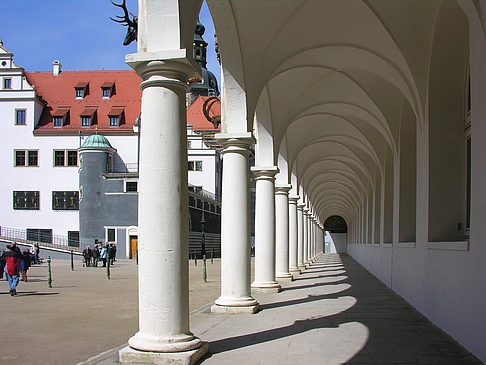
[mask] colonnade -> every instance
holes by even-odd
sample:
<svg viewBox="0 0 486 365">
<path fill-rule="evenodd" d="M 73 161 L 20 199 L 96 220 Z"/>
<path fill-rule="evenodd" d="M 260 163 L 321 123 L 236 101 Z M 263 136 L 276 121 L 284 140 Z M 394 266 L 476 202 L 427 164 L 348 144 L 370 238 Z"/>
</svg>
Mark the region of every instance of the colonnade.
<svg viewBox="0 0 486 365">
<path fill-rule="evenodd" d="M 130 56 L 126 59 L 142 79 L 142 121 L 139 180 L 139 331 L 127 341 L 129 345 L 120 351 L 120 361 L 128 363 L 161 362 L 194 362 L 207 352 L 207 345 L 190 332 L 189 318 L 187 158 L 185 98 L 187 87 L 185 80 L 195 75 L 196 69 L 191 58 L 175 50 L 173 56 L 155 61 L 142 52 Z M 292 185 L 275 185 L 275 176 L 279 171 L 277 167 L 252 167 L 256 180 L 255 279 L 250 286 L 250 223 L 249 160 L 250 148 L 255 141 L 251 133 L 220 133 L 217 138 L 223 147 L 221 242 L 222 250 L 221 275 L 221 294 L 212 307 L 213 313 L 254 313 L 260 309 L 250 291 L 280 291 L 280 282 L 289 281 L 314 260 L 323 249 L 322 225 L 314 214 L 305 196 L 289 195 Z"/>
</svg>

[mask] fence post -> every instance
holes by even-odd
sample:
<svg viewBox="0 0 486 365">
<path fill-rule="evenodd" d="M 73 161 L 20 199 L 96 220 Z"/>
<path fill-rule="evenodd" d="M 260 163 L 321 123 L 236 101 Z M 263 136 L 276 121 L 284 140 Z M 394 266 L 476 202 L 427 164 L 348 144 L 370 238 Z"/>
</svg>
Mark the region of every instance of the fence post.
<svg viewBox="0 0 486 365">
<path fill-rule="evenodd" d="M 48 273 L 47 280 L 49 289 L 50 288 L 52 288 L 52 283 L 51 266 L 51 259 L 49 255 L 47 259 L 48 269 Z"/>
<path fill-rule="evenodd" d="M 71 266 L 72 271 L 74 271 L 74 264 L 73 251 L 71 250 L 70 252 Z"/>
</svg>

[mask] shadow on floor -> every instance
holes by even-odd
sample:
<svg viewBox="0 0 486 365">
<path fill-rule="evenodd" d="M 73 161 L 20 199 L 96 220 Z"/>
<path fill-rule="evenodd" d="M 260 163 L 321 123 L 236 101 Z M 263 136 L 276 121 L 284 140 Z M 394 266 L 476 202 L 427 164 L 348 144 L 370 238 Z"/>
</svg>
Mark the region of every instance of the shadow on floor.
<svg viewBox="0 0 486 365">
<path fill-rule="evenodd" d="M 314 329 L 325 328 L 334 328 L 351 323 L 360 323 L 366 327 L 369 333 L 365 345 L 351 358 L 342 363 L 355 365 L 374 364 L 404 364 L 477 365 L 482 363 L 441 330 L 434 325 L 405 301 L 370 273 L 348 256 L 341 255 L 342 263 L 334 261 L 329 265 L 342 265 L 345 270 L 341 270 L 347 277 L 339 280 L 340 284 L 345 283 L 350 285 L 339 293 L 309 295 L 305 297 L 278 302 L 261 304 L 262 314 L 267 310 L 281 307 L 339 298 L 344 295 L 356 299 L 355 305 L 338 314 L 297 320 L 291 325 L 267 329 L 262 331 L 245 333 L 237 336 L 215 340 L 209 343 L 210 352 L 203 360 L 220 353 L 252 346 L 291 336 L 298 335 Z M 305 273 L 294 281 L 303 281 L 303 285 L 288 285 L 284 291 L 308 288 L 323 289 L 336 283 L 308 283 L 304 281 L 322 278 L 329 278 L 330 275 L 306 276 Z M 330 268 L 322 260 L 310 269 L 316 273 Z"/>
</svg>

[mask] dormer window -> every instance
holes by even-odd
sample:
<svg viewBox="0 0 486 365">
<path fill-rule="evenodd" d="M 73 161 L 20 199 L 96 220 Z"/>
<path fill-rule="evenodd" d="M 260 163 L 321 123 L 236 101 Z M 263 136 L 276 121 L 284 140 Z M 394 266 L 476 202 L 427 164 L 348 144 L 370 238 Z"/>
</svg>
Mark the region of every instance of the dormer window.
<svg viewBox="0 0 486 365">
<path fill-rule="evenodd" d="M 114 86 L 114 82 L 104 82 L 101 87 L 102 93 L 102 97 L 103 99 L 107 99 L 111 98 L 114 94 L 114 90 L 115 90 Z"/>
<path fill-rule="evenodd" d="M 67 122 L 69 112 L 69 108 L 60 108 L 55 111 L 52 115 L 53 119 L 53 127 L 63 127 Z"/>
<path fill-rule="evenodd" d="M 84 127 L 89 127 L 93 125 L 95 120 L 96 113 L 96 109 L 86 109 L 80 114 L 81 120 L 81 126 Z"/>
<path fill-rule="evenodd" d="M 82 99 L 88 95 L 89 93 L 89 84 L 86 82 L 82 82 L 77 84 L 76 84 L 74 88 L 75 88 L 75 98 L 78 99 Z"/>
<path fill-rule="evenodd" d="M 112 127 L 116 127 L 122 124 L 123 119 L 124 115 L 124 111 L 123 107 L 113 107 L 108 114 L 109 120 L 109 126 Z"/>
</svg>

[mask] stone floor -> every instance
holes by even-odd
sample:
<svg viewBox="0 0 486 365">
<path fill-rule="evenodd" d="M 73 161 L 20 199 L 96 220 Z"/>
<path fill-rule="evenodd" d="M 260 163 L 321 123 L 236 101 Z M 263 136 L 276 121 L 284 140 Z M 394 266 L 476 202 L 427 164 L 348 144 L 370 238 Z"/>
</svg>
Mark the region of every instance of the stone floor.
<svg viewBox="0 0 486 365">
<path fill-rule="evenodd" d="M 194 316 L 192 330 L 209 343 L 209 354 L 202 364 L 361 364 L 448 364 L 461 365 L 482 363 L 469 353 L 348 256 L 324 255 L 278 294 L 255 294 L 263 310 L 255 315 L 245 315 L 216 317 L 207 312 Z"/>
<path fill-rule="evenodd" d="M 282 293 L 255 294 L 263 310 L 257 314 L 217 315 L 209 313 L 210 304 L 219 294 L 219 261 L 208 264 L 209 284 L 202 283 L 202 266 L 190 263 L 191 330 L 202 339 L 209 342 L 209 354 L 203 359 L 202 364 L 381 364 L 445 364 L 463 365 L 481 363 L 348 256 L 324 255 L 291 283 L 285 284 Z M 84 268 L 78 263 L 73 273 L 68 262 L 60 260 L 53 263 L 54 288 L 47 288 L 45 264 L 31 269 L 31 281 L 20 284 L 18 297 L 9 297 L 6 281 L 0 281 L 0 309 L 2 313 L 2 344 L 0 354 L 0 364 L 116 364 L 118 349 L 125 346 L 127 338 L 137 331 L 137 319 L 136 266 L 133 261 L 119 261 L 113 268 L 111 280 L 107 280 L 104 269 Z"/>
</svg>

